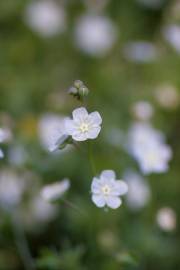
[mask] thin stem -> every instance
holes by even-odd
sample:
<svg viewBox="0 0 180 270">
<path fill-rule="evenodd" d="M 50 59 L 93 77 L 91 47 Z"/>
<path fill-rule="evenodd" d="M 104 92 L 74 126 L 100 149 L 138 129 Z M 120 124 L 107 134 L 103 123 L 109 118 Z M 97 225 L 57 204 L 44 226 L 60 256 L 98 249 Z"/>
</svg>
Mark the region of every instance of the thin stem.
<svg viewBox="0 0 180 270">
<path fill-rule="evenodd" d="M 89 161 L 91 166 L 92 172 L 95 177 L 96 174 L 96 169 L 94 161 L 93 152 L 92 145 L 90 141 L 88 143 L 88 147 Z"/>
<path fill-rule="evenodd" d="M 76 211 L 80 214 L 87 217 L 87 214 L 73 203 L 68 200 L 67 200 L 63 198 L 60 199 L 62 200 L 60 201 L 65 202 L 63 203 L 70 207 Z"/>
<path fill-rule="evenodd" d="M 11 219 L 13 231 L 15 239 L 15 242 L 20 256 L 24 265 L 24 268 L 27 270 L 35 270 L 35 265 L 29 249 L 29 248 L 25 234 L 20 222 L 19 221 L 18 216 L 17 218 L 16 213 L 12 213 L 11 211 Z"/>
</svg>

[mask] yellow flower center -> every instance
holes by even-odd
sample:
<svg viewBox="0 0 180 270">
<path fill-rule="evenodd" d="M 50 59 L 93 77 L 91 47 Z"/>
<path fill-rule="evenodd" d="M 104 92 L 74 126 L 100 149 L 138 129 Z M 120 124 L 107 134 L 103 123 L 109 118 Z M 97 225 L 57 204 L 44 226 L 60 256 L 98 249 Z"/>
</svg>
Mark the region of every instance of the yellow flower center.
<svg viewBox="0 0 180 270">
<path fill-rule="evenodd" d="M 102 187 L 102 191 L 104 195 L 109 195 L 109 194 L 111 190 L 109 186 L 108 185 L 105 185 Z"/>
<path fill-rule="evenodd" d="M 89 129 L 89 125 L 86 123 L 81 123 L 80 127 L 79 125 L 79 130 L 84 133 L 85 131 L 86 133 Z"/>
</svg>

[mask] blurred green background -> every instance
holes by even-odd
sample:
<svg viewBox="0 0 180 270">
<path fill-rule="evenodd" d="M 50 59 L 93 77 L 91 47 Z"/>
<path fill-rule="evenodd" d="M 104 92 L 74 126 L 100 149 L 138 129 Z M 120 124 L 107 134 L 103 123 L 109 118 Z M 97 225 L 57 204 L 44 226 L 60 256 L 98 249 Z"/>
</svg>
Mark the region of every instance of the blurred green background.
<svg viewBox="0 0 180 270">
<path fill-rule="evenodd" d="M 10 141 L 1 145 L 5 156 L 0 162 L 0 182 L 2 172 L 11 170 L 17 178 L 28 180 L 28 187 L 19 205 L 11 211 L 1 208 L 0 213 L 0 270 L 33 269 L 64 270 L 98 269 L 109 270 L 152 270 L 156 269 L 171 270 L 180 269 L 180 234 L 178 220 L 180 209 L 180 173 L 179 169 L 180 153 L 180 112 L 178 101 L 180 89 L 180 32 L 171 43 L 164 33 L 165 26 L 174 25 L 180 26 L 180 1 L 123 0 L 95 1 L 66 0 L 53 2 L 62 11 L 59 29 L 50 34 L 32 27 L 33 15 L 30 6 L 39 2 L 24 0 L 0 0 L 0 125 L 11 129 L 12 137 Z M 131 109 L 135 103 L 142 100 L 150 103 L 155 110 L 151 123 L 165 134 L 174 154 L 168 173 L 146 175 L 151 191 L 151 201 L 139 211 L 131 211 L 123 199 L 123 204 L 119 209 L 106 212 L 96 207 L 91 201 L 90 190 L 92 174 L 88 158 L 74 148 L 59 154 L 49 153 L 42 145 L 38 127 L 41 117 L 47 114 L 54 114 L 67 117 L 80 103 L 67 94 L 68 89 L 76 79 L 82 80 L 90 90 L 87 102 L 89 111 L 99 111 L 103 119 L 102 131 L 97 140 L 93 141 L 94 157 L 98 173 L 108 168 L 116 171 L 118 177 L 122 178 L 125 171 L 130 168 L 139 171 L 138 165 L 123 149 L 120 141 L 112 137 L 111 130 L 121 130 L 126 131 L 135 119 Z M 114 41 L 102 55 L 94 49 L 91 54 L 77 44 L 76 30 L 78 19 L 88 14 L 108 18 L 114 28 Z M 60 201 L 56 205 L 56 215 L 50 216 L 55 209 L 43 210 L 35 204 L 35 210 L 30 209 L 30 201 L 36 196 L 43 185 L 60 180 L 66 177 L 70 179 L 71 187 L 65 196 L 73 205 Z M 164 207 L 172 208 L 177 218 L 177 224 L 172 231 L 161 230 L 156 221 L 157 211 Z M 162 87 L 173 88 L 177 92 L 171 104 L 164 107 L 157 98 L 156 90 Z M 153 52 L 148 55 L 150 48 L 140 49 L 140 57 L 129 57 L 130 53 L 126 46 L 133 41 L 147 41 L 153 46 Z M 35 266 L 23 262 L 26 257 L 26 248 L 21 246 L 23 229 Z M 21 229 L 19 244 L 16 237 Z M 37 17 L 41 19 L 41 9 Z M 45 28 L 50 27 L 51 19 Z M 86 148 L 86 143 L 82 143 L 82 147 Z"/>
</svg>

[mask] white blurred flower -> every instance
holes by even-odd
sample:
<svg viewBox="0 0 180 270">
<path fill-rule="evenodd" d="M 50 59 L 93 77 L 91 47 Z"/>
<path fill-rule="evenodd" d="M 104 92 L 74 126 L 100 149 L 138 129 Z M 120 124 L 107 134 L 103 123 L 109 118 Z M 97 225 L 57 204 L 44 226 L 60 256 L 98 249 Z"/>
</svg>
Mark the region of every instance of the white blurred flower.
<svg viewBox="0 0 180 270">
<path fill-rule="evenodd" d="M 69 119 L 66 119 L 65 122 L 65 126 L 67 134 L 72 136 L 73 139 L 77 141 L 84 141 L 88 139 L 94 139 L 99 135 L 101 128 L 102 119 L 99 113 L 97 112 L 93 112 L 89 114 L 88 114 L 87 110 L 83 107 L 82 107 L 75 109 L 72 114 L 73 116 L 73 120 Z"/>
<path fill-rule="evenodd" d="M 174 210 L 168 207 L 164 207 L 166 208 L 161 208 L 157 213 L 156 219 L 157 223 L 162 230 L 167 231 L 173 231 L 176 227 L 176 214 Z"/>
<path fill-rule="evenodd" d="M 93 179 L 91 186 L 92 197 L 92 201 L 96 204 L 97 207 L 103 207 L 107 205 L 109 207 L 113 209 L 117 208 L 121 205 L 122 201 L 121 202 L 120 196 L 126 194 L 128 190 L 128 187 L 126 183 L 121 180 L 116 180 L 116 176 L 113 170 L 103 170 L 99 178 L 95 177 Z"/>
<path fill-rule="evenodd" d="M 18 145 L 10 147 L 9 151 L 8 152 L 8 158 L 10 163 L 14 165 L 18 165 L 16 166 L 22 165 L 26 162 L 28 158 L 28 154 L 25 148 L 21 145 Z"/>
<path fill-rule="evenodd" d="M 165 0 L 136 0 L 136 1 L 145 6 L 152 9 L 157 9 L 162 8 L 160 7 L 164 4 Z"/>
<path fill-rule="evenodd" d="M 12 138 L 12 134 L 10 130 L 11 129 L 5 128 L 0 128 L 0 143 L 7 142 L 11 140 Z"/>
<path fill-rule="evenodd" d="M 57 199 L 61 197 L 70 187 L 70 183 L 69 179 L 64 179 L 64 180 L 54 183 L 44 186 L 41 191 L 41 195 L 44 199 L 48 201 L 52 201 Z"/>
<path fill-rule="evenodd" d="M 163 107 L 167 109 L 176 109 L 178 106 L 180 102 L 180 97 L 176 88 L 172 85 L 164 84 L 166 85 L 159 86 L 155 91 L 155 97 L 158 103 Z"/>
<path fill-rule="evenodd" d="M 6 208 L 17 205 L 20 201 L 24 190 L 25 190 L 25 182 L 23 178 L 18 175 L 13 171 L 5 169 L 0 171 L 0 204 L 4 207 Z"/>
<path fill-rule="evenodd" d="M 34 219 L 35 221 L 40 222 L 47 222 L 55 217 L 58 211 L 57 206 L 53 204 L 50 203 L 41 196 L 37 196 L 32 199 L 29 211 L 30 211 L 31 219 L 32 220 Z"/>
<path fill-rule="evenodd" d="M 65 30 L 66 24 L 66 16 L 64 8 L 57 5 L 55 1 L 45 0 L 40 0 L 38 1 L 33 1 L 28 4 L 25 11 L 24 17 L 25 21 L 29 27 L 40 35 L 44 37 L 50 37 L 59 33 L 61 33 Z"/>
<path fill-rule="evenodd" d="M 130 42 L 126 44 L 123 50 L 123 51 L 125 58 L 129 60 L 130 61 L 142 63 L 145 63 L 153 61 L 157 59 L 158 53 L 157 49 L 154 44 L 150 42 L 140 41 L 133 41 L 135 42 Z"/>
<path fill-rule="evenodd" d="M 40 119 L 38 127 L 38 130 L 40 141 L 46 150 L 50 151 L 54 151 L 58 149 L 59 144 L 60 140 L 66 136 L 65 126 L 64 124 L 65 118 L 63 117 L 59 117 L 58 115 L 52 114 L 47 114 L 43 116 Z"/>
<path fill-rule="evenodd" d="M 109 18 L 101 16 L 85 15 L 83 16 L 78 19 L 75 30 L 75 42 L 77 46 L 78 47 L 83 51 L 88 54 L 95 56 L 103 56 L 111 49 L 115 42 L 117 38 L 117 32 L 115 27 L 113 23 Z"/>
<path fill-rule="evenodd" d="M 180 25 L 172 24 L 167 26 L 163 29 L 163 33 L 165 38 L 178 53 L 180 53 Z"/>
<path fill-rule="evenodd" d="M 139 120 L 146 121 L 148 120 L 153 116 L 154 110 L 153 106 L 148 102 L 144 101 L 140 101 L 138 102 L 137 102 L 133 105 L 132 110 L 134 116 Z"/>
<path fill-rule="evenodd" d="M 4 154 L 1 148 L 0 150 L 0 159 L 4 157 Z"/>
<path fill-rule="evenodd" d="M 125 173 L 124 178 L 126 182 L 128 185 L 128 192 L 126 198 L 127 205 L 133 210 L 138 210 L 146 206 L 150 199 L 151 195 L 151 191 L 149 186 L 145 179 L 144 179 L 138 174 L 132 171 L 129 171 Z"/>
<path fill-rule="evenodd" d="M 168 163 L 172 156 L 172 152 L 169 146 L 166 145 L 164 135 L 160 132 L 154 129 L 149 125 L 151 124 L 143 123 L 135 123 L 131 128 L 129 132 L 128 139 L 128 150 L 131 155 L 136 159 L 143 173 L 148 174 L 154 172 L 160 173 L 162 172 L 166 172 L 168 169 Z"/>
</svg>

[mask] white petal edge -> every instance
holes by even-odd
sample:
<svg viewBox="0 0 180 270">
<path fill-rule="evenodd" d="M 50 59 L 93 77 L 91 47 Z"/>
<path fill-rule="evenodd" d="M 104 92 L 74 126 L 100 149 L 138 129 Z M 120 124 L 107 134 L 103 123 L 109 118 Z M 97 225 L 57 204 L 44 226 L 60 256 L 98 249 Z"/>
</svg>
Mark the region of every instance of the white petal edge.
<svg viewBox="0 0 180 270">
<path fill-rule="evenodd" d="M 121 199 L 119 197 L 113 196 L 109 196 L 106 198 L 106 202 L 107 206 L 113 209 L 117 209 L 122 203 Z"/>
<path fill-rule="evenodd" d="M 89 114 L 89 120 L 90 120 L 92 124 L 96 126 L 101 125 L 102 121 L 101 114 L 100 116 L 99 112 L 96 111 Z"/>
<path fill-rule="evenodd" d="M 112 170 L 106 170 L 102 171 L 102 172 L 100 176 L 100 178 L 113 179 L 115 179 L 116 176 L 114 171 Z"/>
<path fill-rule="evenodd" d="M 73 120 L 69 119 L 65 119 L 65 131 L 68 135 L 72 135 L 77 131 Z"/>
<path fill-rule="evenodd" d="M 83 141 L 87 140 L 87 134 L 85 133 L 77 132 L 79 133 L 75 132 L 72 136 L 73 140 L 78 141 Z"/>
<path fill-rule="evenodd" d="M 127 183 L 123 182 L 125 181 L 120 180 L 116 180 L 115 183 L 115 185 L 112 192 L 114 196 L 115 195 L 118 196 L 126 194 L 128 191 L 128 187 Z"/>
<path fill-rule="evenodd" d="M 93 139 L 97 138 L 100 132 L 101 128 L 99 125 L 98 127 L 94 127 L 90 129 L 92 130 L 88 131 L 87 136 L 89 139 Z"/>
<path fill-rule="evenodd" d="M 100 194 L 101 192 L 100 187 L 101 189 L 101 184 L 99 179 L 95 177 L 94 176 L 91 186 L 91 192 L 95 194 Z"/>
<path fill-rule="evenodd" d="M 80 121 L 88 117 L 88 113 L 86 109 L 87 108 L 81 107 L 79 108 L 78 108 L 72 111 L 74 112 L 72 112 L 73 118 L 75 120 Z"/>
<path fill-rule="evenodd" d="M 92 195 L 92 200 L 96 205 L 96 206 L 101 208 L 105 206 L 106 203 L 103 197 L 104 196 L 98 195 Z"/>
</svg>

